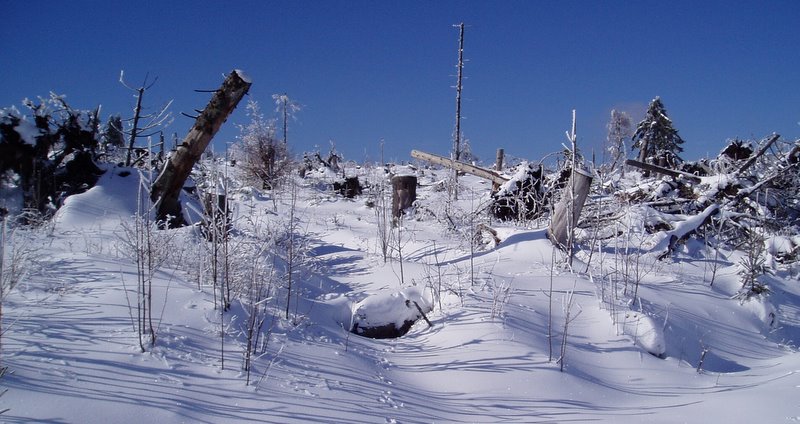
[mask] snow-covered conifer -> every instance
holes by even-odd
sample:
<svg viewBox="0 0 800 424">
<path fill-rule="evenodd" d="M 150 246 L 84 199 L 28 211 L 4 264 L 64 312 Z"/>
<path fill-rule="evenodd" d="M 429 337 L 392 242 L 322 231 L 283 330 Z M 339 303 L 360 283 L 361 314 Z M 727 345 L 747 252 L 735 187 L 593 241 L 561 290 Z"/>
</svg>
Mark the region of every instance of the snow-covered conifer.
<svg viewBox="0 0 800 424">
<path fill-rule="evenodd" d="M 656 97 L 650 104 L 644 118 L 638 125 L 632 139 L 633 143 L 632 148 L 639 149 L 638 161 L 673 167 L 684 161 L 678 154 L 683 151 L 681 145 L 685 142 L 678 134 L 667 114 L 660 97 Z"/>
</svg>

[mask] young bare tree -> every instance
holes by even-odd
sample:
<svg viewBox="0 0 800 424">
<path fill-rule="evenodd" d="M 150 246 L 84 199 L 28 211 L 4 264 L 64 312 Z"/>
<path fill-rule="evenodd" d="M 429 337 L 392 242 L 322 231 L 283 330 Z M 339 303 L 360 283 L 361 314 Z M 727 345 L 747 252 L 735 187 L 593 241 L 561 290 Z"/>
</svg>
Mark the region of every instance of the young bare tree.
<svg viewBox="0 0 800 424">
<path fill-rule="evenodd" d="M 286 93 L 282 94 L 273 94 L 272 97 L 276 106 L 276 112 L 281 115 L 283 126 L 283 138 L 282 140 L 284 145 L 288 144 L 288 124 L 289 118 L 294 119 L 297 112 L 301 111 L 302 106 L 294 100 L 290 99 Z"/>
<path fill-rule="evenodd" d="M 119 131 L 123 132 L 128 138 L 128 142 L 125 166 L 131 166 L 134 162 L 133 155 L 137 139 L 141 138 L 145 139 L 154 135 L 173 121 L 172 114 L 168 110 L 173 100 L 168 102 L 156 112 L 151 114 L 143 114 L 142 105 L 144 94 L 148 90 L 158 81 L 157 77 L 152 81 L 148 83 L 149 75 L 146 75 L 141 86 L 134 88 L 127 83 L 124 78 L 124 71 L 121 71 L 119 80 L 122 85 L 135 93 L 136 103 L 133 117 L 129 120 L 130 126 L 128 130 L 123 130 L 120 126 Z M 145 156 L 140 156 L 137 161 L 143 158 Z"/>
</svg>

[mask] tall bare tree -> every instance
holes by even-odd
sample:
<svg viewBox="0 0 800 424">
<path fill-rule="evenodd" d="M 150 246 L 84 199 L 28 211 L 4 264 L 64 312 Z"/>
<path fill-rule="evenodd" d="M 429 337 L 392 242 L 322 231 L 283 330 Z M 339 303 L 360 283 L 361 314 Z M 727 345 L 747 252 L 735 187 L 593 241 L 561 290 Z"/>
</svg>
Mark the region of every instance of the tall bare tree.
<svg viewBox="0 0 800 424">
<path fill-rule="evenodd" d="M 157 112 L 143 115 L 142 110 L 143 94 L 157 82 L 157 76 L 153 81 L 148 83 L 149 75 L 146 75 L 142 85 L 136 88 L 131 87 L 124 79 L 124 71 L 121 71 L 119 80 L 121 84 L 130 90 L 136 93 L 134 96 L 137 100 L 134 110 L 134 115 L 131 119 L 130 130 L 123 132 L 128 138 L 128 144 L 125 165 L 130 167 L 134 160 L 132 156 L 137 138 L 145 138 L 156 134 L 160 128 L 168 125 L 172 122 L 172 118 L 171 114 L 168 110 L 172 102 L 171 100 Z M 140 120 L 145 120 L 145 123 L 141 123 Z"/>
<path fill-rule="evenodd" d="M 462 22 L 455 27 L 459 28 L 459 47 L 458 54 L 456 96 L 456 120 L 454 134 L 453 148 L 452 157 L 454 161 L 459 161 L 461 156 L 461 113 L 463 68 L 464 34 L 465 24 Z M 458 194 L 457 185 L 458 171 L 454 169 L 453 179 L 452 198 L 457 200 Z"/>
</svg>

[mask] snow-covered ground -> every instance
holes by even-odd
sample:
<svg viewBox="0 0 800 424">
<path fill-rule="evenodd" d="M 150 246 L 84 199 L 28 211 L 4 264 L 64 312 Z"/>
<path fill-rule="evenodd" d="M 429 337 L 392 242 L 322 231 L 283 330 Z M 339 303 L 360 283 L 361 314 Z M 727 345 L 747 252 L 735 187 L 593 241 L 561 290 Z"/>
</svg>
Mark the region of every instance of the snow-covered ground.
<svg viewBox="0 0 800 424">
<path fill-rule="evenodd" d="M 89 192 L 70 197 L 51 225 L 15 233 L 16 244 L 26 240 L 36 257 L 29 264 L 30 274 L 4 299 L 1 365 L 9 367 L 0 384 L 7 391 L 0 399 L 2 422 L 90 423 L 383 422 L 794 422 L 800 420 L 800 284 L 797 269 L 782 267 L 769 280 L 769 302 L 732 299 L 740 285 L 736 272 L 739 253 L 688 246 L 672 260 L 658 261 L 645 241 L 635 258 L 636 299 L 626 303 L 608 293 L 634 290 L 602 277 L 621 258 L 602 244 L 578 254 L 570 273 L 542 229 L 492 222 L 501 242 L 476 250 L 460 227 L 484 204 L 490 184 L 466 176 L 459 202 L 449 210 L 437 181 L 446 177 L 427 171 L 420 177 L 418 211 L 391 232 L 390 260 L 384 262 L 377 233 L 379 213 L 365 201 L 370 194 L 349 201 L 325 190 L 314 176 L 273 196 L 242 189 L 234 193 L 237 237 L 293 229 L 300 249 L 295 271 L 289 320 L 284 315 L 287 292 L 285 271 L 276 278 L 264 335 L 267 344 L 254 360 L 248 386 L 243 368 L 245 304 L 237 301 L 224 316 L 225 336 L 223 342 L 211 284 L 191 271 L 203 241 L 192 227 L 160 232 L 158 242 L 168 244 L 171 256 L 154 276 L 153 300 L 157 330 L 157 343 L 142 354 L 135 329 L 137 270 L 125 248 L 137 205 L 138 175 L 112 167 Z M 420 319 L 403 338 L 375 340 L 351 334 L 353 311 L 398 315 L 404 298 L 419 300 L 433 326 Z M 449 213 L 457 229 L 449 230 L 444 215 Z"/>
</svg>

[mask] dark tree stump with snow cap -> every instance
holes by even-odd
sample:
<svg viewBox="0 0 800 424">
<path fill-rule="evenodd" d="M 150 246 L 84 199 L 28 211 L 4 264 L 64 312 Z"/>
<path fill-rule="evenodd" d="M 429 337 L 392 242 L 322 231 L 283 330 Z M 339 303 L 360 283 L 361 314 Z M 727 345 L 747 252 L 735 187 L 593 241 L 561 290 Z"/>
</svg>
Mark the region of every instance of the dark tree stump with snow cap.
<svg viewBox="0 0 800 424">
<path fill-rule="evenodd" d="M 417 176 L 396 176 L 391 179 L 393 188 L 392 201 L 392 215 L 395 220 L 399 220 L 404 211 L 411 207 L 416 198 Z"/>
</svg>

